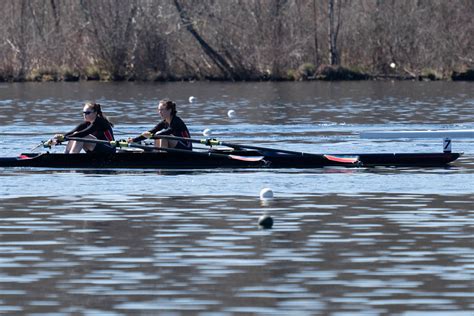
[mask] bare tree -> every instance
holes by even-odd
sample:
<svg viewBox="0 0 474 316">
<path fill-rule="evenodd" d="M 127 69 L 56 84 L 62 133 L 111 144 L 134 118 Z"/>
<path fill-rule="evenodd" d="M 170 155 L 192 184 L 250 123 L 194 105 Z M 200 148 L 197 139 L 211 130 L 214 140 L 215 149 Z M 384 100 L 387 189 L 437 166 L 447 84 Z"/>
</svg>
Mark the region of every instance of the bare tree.
<svg viewBox="0 0 474 316">
<path fill-rule="evenodd" d="M 13 63 L 17 65 L 16 76 L 20 79 L 24 79 L 26 74 L 29 69 L 29 61 L 28 57 L 29 43 L 29 18 L 27 15 L 27 0 L 21 0 L 19 1 L 9 1 L 4 4 L 4 10 L 6 11 L 4 15 L 6 24 L 6 28 L 5 41 L 8 45 L 12 54 L 13 59 Z"/>
<path fill-rule="evenodd" d="M 341 6 L 342 0 L 328 0 L 328 35 L 329 57 L 329 63 L 332 65 L 339 65 L 338 37 L 341 24 Z"/>
<path fill-rule="evenodd" d="M 474 2 L 465 0 L 398 1 L 366 0 L 265 0 L 203 0 L 190 2 L 184 0 L 162 1 L 140 0 L 82 0 L 70 1 L 48 0 L 4 0 L 0 9 L 0 80 L 66 80 L 68 73 L 74 73 L 74 77 L 110 79 L 168 80 L 198 78 L 241 80 L 300 78 L 289 74 L 325 63 L 358 69 L 374 74 L 441 78 L 449 78 L 453 71 L 464 71 L 473 67 Z"/>
<path fill-rule="evenodd" d="M 130 49 L 134 48 L 136 44 L 136 39 L 134 31 L 135 20 L 138 9 L 136 0 L 127 1 L 121 0 L 105 0 L 98 2 L 90 0 L 80 0 L 80 6 L 84 15 L 87 24 L 90 37 L 92 41 L 89 50 L 96 54 L 96 62 L 108 72 L 112 79 L 119 80 L 125 77 L 127 68 L 129 67 L 129 57 Z"/>
<path fill-rule="evenodd" d="M 208 43 L 195 28 L 192 21 L 187 12 L 182 6 L 178 0 L 174 0 L 175 6 L 180 16 L 182 24 L 184 25 L 186 29 L 194 38 L 199 44 L 204 52 L 207 56 L 219 69 L 223 74 L 225 78 L 230 79 L 240 79 L 238 74 L 234 72 L 233 68 L 222 55 L 221 55 L 212 47 Z"/>
<path fill-rule="evenodd" d="M 314 47 L 313 58 L 315 65 L 317 65 L 321 64 L 321 60 L 319 52 L 318 30 L 318 11 L 317 7 L 316 0 L 312 1 L 313 21 L 313 31 Z"/>
</svg>

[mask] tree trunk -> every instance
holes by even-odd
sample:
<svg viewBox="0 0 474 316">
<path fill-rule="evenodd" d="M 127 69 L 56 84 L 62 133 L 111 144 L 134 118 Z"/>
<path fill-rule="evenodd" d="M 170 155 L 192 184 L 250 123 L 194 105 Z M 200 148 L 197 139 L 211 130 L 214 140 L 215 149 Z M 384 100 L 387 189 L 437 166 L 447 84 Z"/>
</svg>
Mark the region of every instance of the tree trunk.
<svg viewBox="0 0 474 316">
<path fill-rule="evenodd" d="M 329 25 L 328 30 L 328 39 L 329 55 L 329 59 L 330 65 L 337 65 L 338 63 L 337 39 L 337 33 L 335 25 L 335 16 L 334 12 L 335 2 L 337 0 L 328 0 L 328 21 Z"/>
<path fill-rule="evenodd" d="M 194 28 L 192 22 L 187 13 L 182 7 L 178 0 L 174 0 L 175 6 L 180 16 L 181 21 L 186 28 L 189 33 L 195 38 L 205 53 L 211 60 L 220 70 L 223 74 L 223 75 L 229 79 L 234 79 L 238 80 L 241 79 L 239 75 L 235 73 L 233 67 L 215 50 L 208 44 Z"/>
<path fill-rule="evenodd" d="M 272 58 L 272 64 L 271 73 L 272 77 L 277 78 L 281 77 L 281 65 L 282 43 L 282 28 L 283 30 L 281 13 L 285 0 L 274 0 L 271 10 L 271 18 L 273 22 L 272 43 Z"/>
<path fill-rule="evenodd" d="M 58 34 L 59 33 L 61 32 L 60 27 L 60 11 L 58 7 L 58 5 L 55 0 L 50 0 L 50 5 L 51 7 L 54 20 L 55 30 Z"/>
<path fill-rule="evenodd" d="M 27 69 L 27 58 L 28 60 L 27 51 L 27 27 L 28 19 L 26 16 L 26 7 L 27 5 L 26 0 L 22 0 L 20 4 L 20 29 L 19 33 L 18 46 L 19 52 L 18 56 L 20 63 L 19 77 L 22 79 L 25 77 Z"/>
<path fill-rule="evenodd" d="M 313 26 L 314 46 L 314 51 L 313 55 L 315 65 L 318 66 L 320 65 L 319 46 L 318 39 L 318 18 L 316 0 L 313 0 L 313 18 L 314 22 Z"/>
</svg>

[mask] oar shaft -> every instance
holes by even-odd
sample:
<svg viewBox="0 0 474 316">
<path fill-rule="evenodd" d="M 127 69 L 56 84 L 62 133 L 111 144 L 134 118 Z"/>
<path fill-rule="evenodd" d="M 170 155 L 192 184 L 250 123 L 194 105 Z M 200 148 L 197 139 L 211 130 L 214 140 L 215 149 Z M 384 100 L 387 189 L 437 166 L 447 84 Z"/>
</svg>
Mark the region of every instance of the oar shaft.
<svg viewBox="0 0 474 316">
<path fill-rule="evenodd" d="M 287 154 L 304 157 L 303 156 L 309 157 L 317 154 L 315 154 L 278 149 L 249 145 L 245 145 L 239 144 L 220 141 L 213 139 L 197 139 L 180 137 L 167 135 L 156 135 L 151 138 L 154 139 L 163 139 L 178 140 L 189 141 L 194 143 L 198 143 L 210 146 L 216 145 L 230 147 L 236 149 L 250 149 L 257 150 L 263 152 L 270 152 Z"/>
<path fill-rule="evenodd" d="M 313 154 L 302 152 L 293 151 L 277 149 L 270 148 L 257 146 L 249 145 L 244 145 L 238 144 L 219 141 L 218 140 L 218 145 L 230 147 L 237 149 L 250 149 L 264 151 L 270 152 L 281 153 L 299 156 L 309 156 L 313 155 Z"/>
<path fill-rule="evenodd" d="M 236 149 L 250 149 L 259 151 L 263 155 L 271 157 L 273 152 L 273 157 L 283 157 L 278 154 L 283 154 L 287 155 L 285 158 L 289 156 L 303 157 L 310 158 L 321 158 L 321 156 L 328 160 L 336 162 L 343 164 L 356 164 L 359 160 L 358 156 L 343 157 L 335 155 L 324 155 L 293 151 L 276 149 L 264 147 L 249 145 L 244 145 L 238 144 L 219 141 L 215 139 L 196 139 L 179 137 L 167 135 L 156 135 L 151 138 L 159 138 L 175 140 L 182 140 L 197 143 L 203 144 L 208 146 L 217 145 L 229 147 Z"/>
<path fill-rule="evenodd" d="M 173 148 L 161 147 L 156 147 L 141 145 L 134 143 L 128 143 L 128 147 L 138 148 L 140 149 L 156 151 L 164 151 L 170 153 L 175 153 L 193 156 L 203 156 L 210 157 L 227 159 L 243 161 L 250 162 L 258 162 L 263 160 L 265 158 L 262 156 L 248 156 L 250 157 L 245 156 L 231 155 L 215 153 L 207 152 L 201 152 L 189 150 Z"/>
<path fill-rule="evenodd" d="M 107 144 L 116 147 L 120 147 L 119 143 L 121 142 L 117 141 L 111 141 L 88 138 L 72 137 L 65 136 L 67 137 L 64 137 L 64 140 L 69 141 L 73 141 L 89 143 L 102 144 Z"/>
<path fill-rule="evenodd" d="M 150 138 L 152 139 L 158 139 L 177 140 L 188 141 L 194 143 L 202 144 L 207 145 L 206 141 L 209 139 L 195 139 L 191 138 L 181 137 L 170 135 L 155 135 Z"/>
<path fill-rule="evenodd" d="M 93 143 L 99 143 L 108 144 L 115 147 L 126 147 L 137 148 L 149 151 L 164 151 L 170 153 L 176 153 L 189 155 L 194 156 L 206 156 L 210 157 L 221 158 L 244 161 L 251 162 L 255 162 L 262 161 L 264 157 L 260 156 L 256 157 L 251 157 L 232 155 L 223 154 L 207 152 L 198 152 L 189 150 L 173 148 L 157 147 L 124 142 L 116 141 L 109 141 L 94 139 L 87 138 L 65 137 L 65 140 L 86 142 Z"/>
</svg>

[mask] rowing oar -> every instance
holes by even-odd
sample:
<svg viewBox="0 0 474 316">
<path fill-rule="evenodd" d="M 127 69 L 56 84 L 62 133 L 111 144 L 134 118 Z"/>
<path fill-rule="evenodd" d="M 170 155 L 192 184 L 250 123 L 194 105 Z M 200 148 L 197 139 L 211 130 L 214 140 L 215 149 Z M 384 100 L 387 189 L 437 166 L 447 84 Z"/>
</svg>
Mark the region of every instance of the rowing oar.
<svg viewBox="0 0 474 316">
<path fill-rule="evenodd" d="M 31 148 L 30 151 L 32 151 L 32 152 L 38 149 L 39 147 L 50 148 L 53 146 L 62 145 L 61 142 L 57 141 L 53 138 L 50 139 L 45 141 L 42 141 L 37 145 Z"/>
<path fill-rule="evenodd" d="M 40 147 L 42 146 L 45 147 L 49 147 L 50 149 L 50 146 L 45 145 L 51 141 L 49 140 L 47 141 L 42 141 L 37 145 L 36 146 L 31 148 L 30 151 L 32 152 L 36 150 Z"/>
<path fill-rule="evenodd" d="M 256 150 L 260 152 L 264 155 L 272 156 L 270 154 L 266 154 L 269 152 L 278 154 L 279 153 L 301 157 L 321 157 L 321 155 L 309 153 L 276 149 L 266 147 L 262 147 L 249 145 L 244 145 L 238 144 L 219 141 L 215 139 L 198 139 L 188 138 L 166 135 L 154 135 L 151 139 L 163 139 L 176 140 L 189 141 L 195 143 L 203 144 L 207 146 L 216 146 L 214 145 L 224 146 L 236 149 L 251 149 Z M 341 163 L 354 164 L 359 162 L 359 156 L 346 157 L 348 156 L 339 156 L 323 154 L 322 156 L 328 160 L 337 162 Z"/>
<path fill-rule="evenodd" d="M 164 151 L 170 153 L 179 153 L 194 156 L 203 156 L 219 158 L 223 158 L 242 161 L 251 162 L 256 162 L 261 161 L 265 158 L 262 156 L 246 156 L 232 155 L 222 154 L 207 152 L 199 152 L 188 150 L 172 148 L 158 147 L 149 146 L 133 143 L 129 143 L 125 141 L 109 141 L 94 139 L 85 138 L 69 137 L 63 138 L 68 141 L 89 142 L 87 143 L 106 144 L 110 145 L 113 147 L 123 148 L 126 147 L 137 148 L 142 149 L 146 151 Z"/>
</svg>

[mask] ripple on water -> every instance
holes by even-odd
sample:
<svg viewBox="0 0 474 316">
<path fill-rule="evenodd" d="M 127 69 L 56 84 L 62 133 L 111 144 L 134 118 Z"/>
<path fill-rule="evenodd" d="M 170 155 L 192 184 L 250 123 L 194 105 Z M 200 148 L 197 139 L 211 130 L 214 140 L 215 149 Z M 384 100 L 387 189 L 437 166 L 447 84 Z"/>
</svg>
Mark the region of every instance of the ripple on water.
<svg viewBox="0 0 474 316">
<path fill-rule="evenodd" d="M 474 277 L 474 254 L 472 250 L 472 195 L 374 192 L 354 193 L 302 193 L 280 194 L 267 205 L 260 202 L 257 188 L 253 195 L 169 196 L 146 194 L 105 195 L 69 196 L 64 198 L 25 196 L 13 198 L 3 197 L 0 209 L 3 219 L 0 229 L 0 280 L 3 306 L 15 307 L 27 314 L 40 307 L 46 313 L 70 306 L 63 298 L 81 295 L 81 307 L 71 307 L 81 312 L 106 309 L 111 313 L 198 312 L 234 313 L 248 311 L 261 307 L 268 314 L 291 313 L 311 314 L 316 311 L 322 314 L 344 312 L 384 314 L 396 314 L 400 310 L 418 312 L 435 310 L 464 312 L 470 309 L 472 299 L 471 290 Z M 268 211 L 276 221 L 271 231 L 257 228 L 257 217 Z"/>
</svg>

